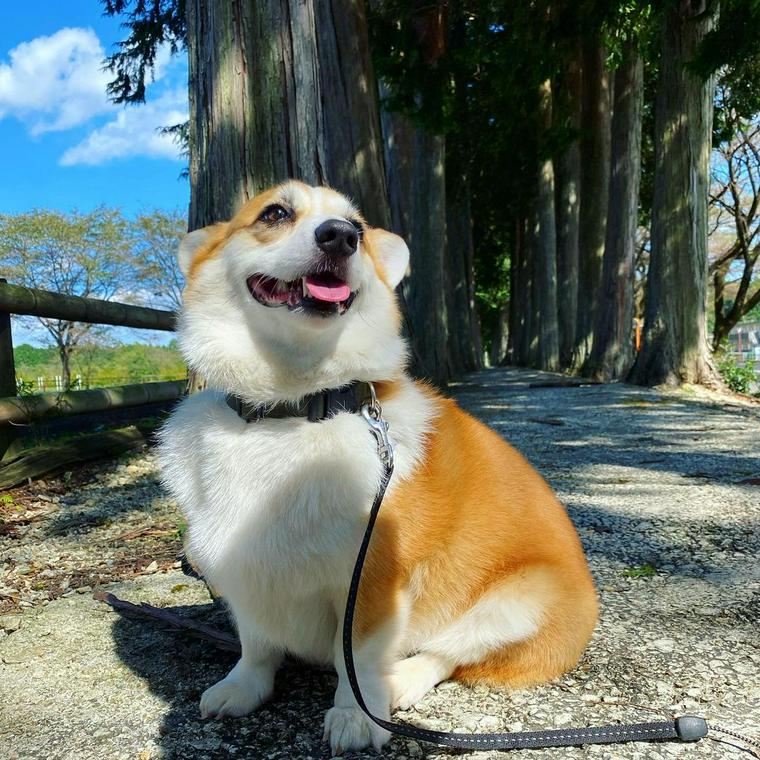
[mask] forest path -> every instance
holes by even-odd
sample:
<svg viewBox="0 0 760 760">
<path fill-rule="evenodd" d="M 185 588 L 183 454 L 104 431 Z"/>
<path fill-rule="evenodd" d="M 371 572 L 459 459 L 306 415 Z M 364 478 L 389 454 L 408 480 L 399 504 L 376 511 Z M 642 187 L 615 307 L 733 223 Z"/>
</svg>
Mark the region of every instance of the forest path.
<svg viewBox="0 0 760 760">
<path fill-rule="evenodd" d="M 755 407 L 701 400 L 688 393 L 661 393 L 629 386 L 531 387 L 557 377 L 510 368 L 474 373 L 451 389 L 463 406 L 492 425 L 526 455 L 556 490 L 579 530 L 601 595 L 601 622 L 578 668 L 554 684 L 510 694 L 444 683 L 415 708 L 396 717 L 432 728 L 495 731 L 658 719 L 640 707 L 703 715 L 720 725 L 760 736 L 760 655 L 758 629 L 760 610 L 760 411 Z M 18 606 L 0 620 L 0 643 L 0 756 L 12 758 L 224 758 L 329 758 L 321 739 L 323 714 L 330 702 L 336 677 L 290 662 L 280 674 L 275 698 L 254 715 L 238 721 L 200 722 L 197 707 L 200 691 L 226 673 L 235 658 L 154 623 L 126 618 L 91 598 L 88 586 L 126 578 L 104 586 L 122 598 L 165 606 L 182 605 L 185 613 L 211 624 L 224 624 L 221 614 L 210 607 L 206 588 L 171 567 L 177 512 L 160 490 L 151 453 L 100 466 L 54 502 L 19 496 L 38 517 L 0 537 L 0 599 Z M 509 755 L 533 760 L 685 758 L 691 760 L 747 757 L 728 745 L 705 741 L 695 745 L 639 744 L 529 751 Z M 454 757 L 447 751 L 395 737 L 381 755 L 390 759 Z M 57 564 L 83 585 L 83 593 L 45 594 L 45 579 L 55 576 Z M 496 758 L 500 753 L 474 753 L 465 757 Z M 155 556 L 159 572 L 144 565 Z M 378 757 L 373 752 L 345 757 Z"/>
</svg>

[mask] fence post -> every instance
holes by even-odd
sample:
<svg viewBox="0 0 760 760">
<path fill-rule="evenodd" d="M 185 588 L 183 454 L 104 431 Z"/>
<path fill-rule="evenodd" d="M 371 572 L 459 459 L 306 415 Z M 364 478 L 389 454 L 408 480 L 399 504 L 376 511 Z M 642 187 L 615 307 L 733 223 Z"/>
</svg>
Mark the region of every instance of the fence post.
<svg viewBox="0 0 760 760">
<path fill-rule="evenodd" d="M 11 317 L 8 312 L 0 311 L 0 397 L 16 396 L 17 392 L 11 323 Z M 10 425 L 0 426 L 0 461 L 17 436 L 14 427 Z M 0 283 L 6 283 L 5 278 L 0 278 Z"/>
</svg>

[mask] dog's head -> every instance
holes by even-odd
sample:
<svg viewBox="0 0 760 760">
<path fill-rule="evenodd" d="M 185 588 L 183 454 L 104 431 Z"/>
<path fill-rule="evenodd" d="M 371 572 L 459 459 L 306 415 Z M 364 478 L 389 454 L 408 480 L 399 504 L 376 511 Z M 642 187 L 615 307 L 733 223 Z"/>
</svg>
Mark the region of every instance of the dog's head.
<svg viewBox="0 0 760 760">
<path fill-rule="evenodd" d="M 352 380 L 386 380 L 395 378 L 403 369 L 406 352 L 400 333 L 400 317 L 394 290 L 407 271 L 409 252 L 403 240 L 392 233 L 369 227 L 351 201 L 333 190 L 292 181 L 270 189 L 247 203 L 230 222 L 221 223 L 188 234 L 179 248 L 180 265 L 187 282 L 179 328 L 180 343 L 190 367 L 200 373 L 211 385 L 259 401 L 296 398 L 322 388 L 339 386 Z"/>
</svg>

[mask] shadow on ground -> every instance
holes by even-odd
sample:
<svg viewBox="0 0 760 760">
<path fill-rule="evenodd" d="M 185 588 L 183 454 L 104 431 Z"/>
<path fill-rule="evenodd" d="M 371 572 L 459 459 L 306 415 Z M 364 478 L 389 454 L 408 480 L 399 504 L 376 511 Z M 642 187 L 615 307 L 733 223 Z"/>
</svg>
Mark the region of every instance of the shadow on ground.
<svg viewBox="0 0 760 760">
<path fill-rule="evenodd" d="M 606 603 L 624 620 L 621 630 L 640 631 L 640 641 L 656 638 L 661 627 L 672 636 L 691 623 L 684 613 L 705 600 L 684 600 L 684 607 L 647 610 L 646 580 L 630 580 L 622 571 L 648 566 L 661 582 L 651 593 L 662 594 L 663 583 L 707 583 L 717 597 L 742 582 L 735 569 L 751 561 L 758 540 L 752 523 L 721 509 L 718 488 L 727 488 L 733 501 L 756 499 L 757 487 L 740 481 L 759 474 L 757 451 L 742 451 L 751 426 L 757 424 L 754 412 L 731 414 L 707 406 L 621 386 L 585 388 L 530 388 L 528 383 L 545 376 L 504 372 L 480 375 L 454 390 L 465 408 L 489 422 L 528 457 L 559 492 L 579 530 Z M 202 690 L 224 676 L 235 662 L 235 657 L 155 624 L 119 616 L 112 629 L 119 657 L 170 705 L 156 740 L 167 758 L 224 758 L 234 755 L 272 760 L 331 757 L 321 739 L 323 714 L 331 705 L 336 676 L 290 660 L 279 672 L 274 698 L 256 713 L 243 719 L 202 723 L 197 708 Z M 595 680 L 647 700 L 678 680 L 678 672 L 639 651 L 642 645 L 626 639 L 602 642 L 603 657 L 593 646 L 569 681 Z M 722 641 L 727 631 L 737 628 L 740 641 L 758 615 L 758 595 L 748 594 L 727 603 L 720 614 L 700 613 L 701 642 Z M 415 745 L 395 737 L 381 755 L 387 757 L 459 754 L 454 751 Z M 229 626 L 225 613 L 208 605 L 175 609 L 209 624 Z M 698 677 L 688 673 L 688 651 L 680 675 L 683 690 Z M 561 684 L 543 688 L 541 700 L 563 695 Z M 613 628 L 603 628 L 596 638 L 623 635 Z M 509 714 L 511 695 L 498 695 Z M 588 709 L 572 694 L 581 717 Z M 639 599 L 638 606 L 628 605 L 628 593 Z M 625 682 L 640 679 L 640 689 Z M 621 600 L 609 595 L 622 591 Z M 677 690 L 667 698 L 679 699 Z"/>
</svg>

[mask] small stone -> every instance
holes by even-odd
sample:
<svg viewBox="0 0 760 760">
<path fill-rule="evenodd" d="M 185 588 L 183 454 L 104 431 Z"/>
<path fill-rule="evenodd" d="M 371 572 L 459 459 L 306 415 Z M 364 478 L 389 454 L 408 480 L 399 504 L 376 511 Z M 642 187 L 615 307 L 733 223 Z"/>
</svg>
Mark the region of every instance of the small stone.
<svg viewBox="0 0 760 760">
<path fill-rule="evenodd" d="M 154 560 L 147 566 L 142 570 L 142 574 L 152 574 L 158 572 L 158 563 Z"/>
<path fill-rule="evenodd" d="M 21 616 L 15 615 L 5 615 L 0 617 L 0 629 L 1 629 L 9 633 L 19 630 L 21 623 Z"/>
<path fill-rule="evenodd" d="M 658 650 L 665 653 L 669 653 L 674 651 L 675 647 L 675 643 L 672 639 L 664 638 L 662 639 L 658 639 L 653 642 L 653 646 Z"/>
<path fill-rule="evenodd" d="M 572 721 L 572 717 L 570 713 L 561 713 L 556 715 L 554 719 L 554 723 L 559 726 L 568 724 Z"/>
<path fill-rule="evenodd" d="M 419 744 L 415 740 L 411 740 L 407 742 L 407 750 L 410 756 L 415 757 L 422 755 L 422 750 Z"/>
<path fill-rule="evenodd" d="M 82 594 L 88 593 L 92 591 L 92 587 L 88 585 L 84 585 L 86 586 L 82 586 L 75 589 L 77 593 Z"/>
</svg>

